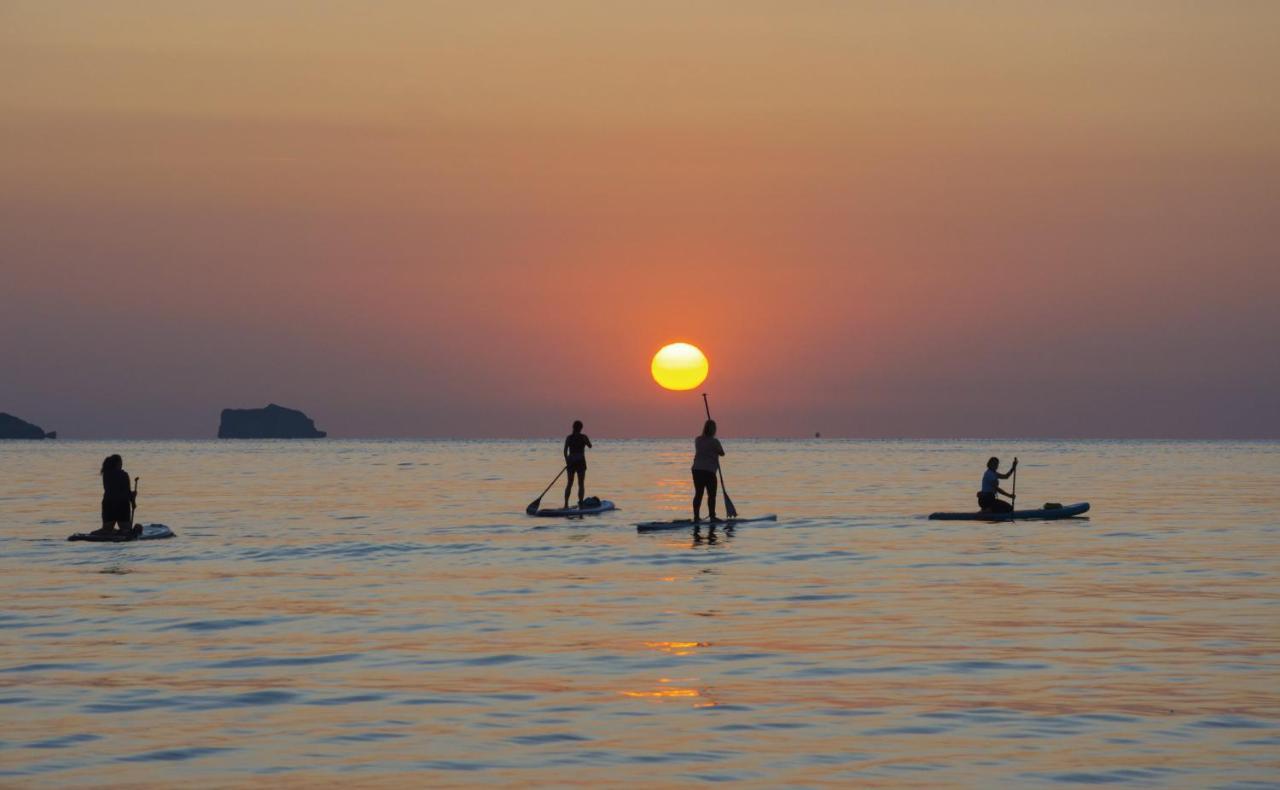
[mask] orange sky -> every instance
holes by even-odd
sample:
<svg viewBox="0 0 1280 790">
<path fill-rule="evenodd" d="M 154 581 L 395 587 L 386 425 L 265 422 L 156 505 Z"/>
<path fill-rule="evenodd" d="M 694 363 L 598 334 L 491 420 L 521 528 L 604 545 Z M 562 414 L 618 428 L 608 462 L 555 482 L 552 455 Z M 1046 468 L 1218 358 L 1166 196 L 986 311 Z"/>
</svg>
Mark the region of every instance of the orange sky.
<svg viewBox="0 0 1280 790">
<path fill-rule="evenodd" d="M 278 402 L 304 409 L 334 436 L 521 436 L 561 434 L 579 416 L 595 436 L 682 435 L 698 430 L 698 397 L 661 392 L 648 377 L 649 356 L 666 341 L 694 341 L 712 358 L 708 387 L 726 435 L 975 436 L 979 435 L 1279 437 L 1280 147 L 1280 3 L 671 3 L 5 2 L 0 12 L 0 408 L 71 436 L 213 436 L 220 408 Z"/>
</svg>

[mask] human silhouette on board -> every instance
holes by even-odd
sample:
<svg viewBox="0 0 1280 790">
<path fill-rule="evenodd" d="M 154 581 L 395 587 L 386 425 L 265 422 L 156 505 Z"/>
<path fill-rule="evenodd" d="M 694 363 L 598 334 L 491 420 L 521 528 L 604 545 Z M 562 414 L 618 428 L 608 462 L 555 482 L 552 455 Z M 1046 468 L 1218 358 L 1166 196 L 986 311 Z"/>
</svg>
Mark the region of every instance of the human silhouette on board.
<svg viewBox="0 0 1280 790">
<path fill-rule="evenodd" d="M 695 454 L 691 470 L 695 491 L 693 501 L 693 522 L 701 522 L 701 507 L 705 491 L 707 495 L 709 520 L 719 521 L 716 514 L 717 498 L 717 473 L 719 469 L 719 457 L 726 455 L 721 443 L 716 437 L 717 426 L 715 420 L 707 419 L 702 434 L 695 438 Z"/>
<path fill-rule="evenodd" d="M 563 450 L 566 467 L 568 474 L 564 497 L 564 507 L 568 509 L 571 492 L 576 474 L 578 484 L 578 508 L 582 507 L 584 498 L 586 469 L 586 448 L 591 448 L 592 444 L 588 436 L 582 433 L 583 425 L 582 421 L 576 419 L 572 426 L 572 433 L 566 437 Z"/>
<path fill-rule="evenodd" d="M 132 522 L 136 494 L 131 488 L 129 475 L 123 468 L 122 457 L 118 454 L 113 454 L 104 459 L 100 471 L 104 492 L 101 507 L 102 527 L 90 534 L 131 539 L 141 530 L 135 528 Z"/>
<path fill-rule="evenodd" d="M 999 462 L 998 457 L 990 457 L 987 463 L 987 468 L 982 477 L 981 489 L 977 494 L 978 503 L 981 512 L 999 513 L 1011 512 L 1014 508 L 1012 500 L 1016 499 L 1015 495 L 1005 491 L 999 487 L 999 480 L 1007 479 L 1013 475 L 1019 461 L 1015 458 L 1008 472 L 1002 473 L 998 472 Z M 1009 497 L 1012 502 L 1006 502 L 997 498 L 997 494 Z"/>
</svg>

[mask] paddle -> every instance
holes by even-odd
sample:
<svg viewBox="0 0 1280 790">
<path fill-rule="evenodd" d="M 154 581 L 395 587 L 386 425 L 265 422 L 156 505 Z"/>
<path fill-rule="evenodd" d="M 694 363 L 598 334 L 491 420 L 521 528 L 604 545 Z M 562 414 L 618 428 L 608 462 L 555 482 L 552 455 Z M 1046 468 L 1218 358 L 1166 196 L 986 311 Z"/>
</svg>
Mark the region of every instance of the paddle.
<svg viewBox="0 0 1280 790">
<path fill-rule="evenodd" d="M 541 500 L 550 489 L 557 482 L 559 478 L 567 469 L 567 465 L 560 470 L 552 481 L 536 499 L 527 506 L 526 513 L 533 516 L 539 508 Z"/>
<path fill-rule="evenodd" d="M 1011 490 L 1011 505 L 1016 511 L 1016 494 L 1017 472 L 1017 457 L 1015 457 L 1012 478 L 1013 480 Z"/>
<path fill-rule="evenodd" d="M 134 485 L 131 498 L 131 516 L 130 520 L 132 536 L 136 536 L 140 533 L 140 529 L 134 520 L 136 512 L 136 500 L 140 481 L 140 477 L 135 477 L 134 481 Z"/>
<path fill-rule="evenodd" d="M 737 518 L 738 513 L 728 493 L 723 480 L 723 474 L 718 462 L 717 466 L 720 482 L 720 488 L 726 507 L 726 512 L 729 518 Z M 703 392 L 704 406 L 709 421 L 711 419 L 707 394 Z"/>
</svg>

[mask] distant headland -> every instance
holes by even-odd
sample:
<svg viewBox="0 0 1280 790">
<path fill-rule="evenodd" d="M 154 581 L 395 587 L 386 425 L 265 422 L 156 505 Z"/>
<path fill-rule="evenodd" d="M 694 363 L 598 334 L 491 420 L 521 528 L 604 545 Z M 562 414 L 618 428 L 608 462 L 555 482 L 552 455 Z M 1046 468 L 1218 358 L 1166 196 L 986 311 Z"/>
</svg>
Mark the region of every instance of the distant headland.
<svg viewBox="0 0 1280 790">
<path fill-rule="evenodd" d="M 0 412 L 0 439 L 57 439 L 57 431 L 45 432 L 42 428 L 7 413 Z"/>
<path fill-rule="evenodd" d="M 323 438 L 327 435 L 325 431 L 316 430 L 314 421 L 301 411 L 271 404 L 264 408 L 252 409 L 223 409 L 217 438 L 232 439 L 272 439 Z"/>
</svg>

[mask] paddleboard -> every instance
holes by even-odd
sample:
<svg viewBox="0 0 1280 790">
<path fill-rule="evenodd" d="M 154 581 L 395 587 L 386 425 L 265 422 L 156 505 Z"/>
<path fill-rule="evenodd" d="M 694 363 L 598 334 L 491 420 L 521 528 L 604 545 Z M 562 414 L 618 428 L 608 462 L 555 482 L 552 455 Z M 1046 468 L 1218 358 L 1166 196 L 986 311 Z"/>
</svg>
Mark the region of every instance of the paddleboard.
<svg viewBox="0 0 1280 790">
<path fill-rule="evenodd" d="M 598 505 L 581 508 L 576 507 L 566 508 L 543 508 L 528 514 L 539 517 L 576 517 L 599 514 L 615 509 L 615 504 L 608 500 L 602 500 Z"/>
<path fill-rule="evenodd" d="M 965 512 L 937 512 L 928 516 L 929 520 L 1005 521 L 1022 520 L 1055 520 L 1069 518 L 1081 515 L 1091 509 L 1088 502 L 1047 509 L 1019 510 L 1003 513 Z"/>
<path fill-rule="evenodd" d="M 114 536 L 102 536 L 89 533 L 76 533 L 68 537 L 68 541 L 109 542 L 131 542 L 135 540 L 155 540 L 175 537 L 175 533 L 167 526 L 162 524 L 143 525 L 141 535 L 137 538 L 126 538 Z"/>
<path fill-rule="evenodd" d="M 691 519 L 681 519 L 666 521 L 643 522 L 635 525 L 638 532 L 647 532 L 686 529 L 696 526 L 719 527 L 731 527 L 739 524 L 756 522 L 777 521 L 776 513 L 763 516 L 725 519 L 713 522 L 705 520 L 696 522 Z"/>
</svg>

